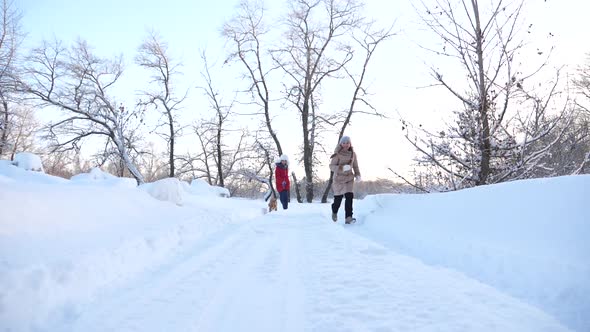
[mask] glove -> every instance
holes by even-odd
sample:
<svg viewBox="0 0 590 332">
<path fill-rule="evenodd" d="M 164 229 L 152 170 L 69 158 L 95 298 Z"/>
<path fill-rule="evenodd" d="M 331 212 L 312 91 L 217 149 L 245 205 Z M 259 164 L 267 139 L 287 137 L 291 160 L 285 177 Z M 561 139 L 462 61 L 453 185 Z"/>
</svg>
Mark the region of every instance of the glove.
<svg viewBox="0 0 590 332">
<path fill-rule="evenodd" d="M 286 181 L 282 181 L 282 188 L 285 189 L 286 189 Z"/>
<path fill-rule="evenodd" d="M 342 166 L 342 170 L 345 172 L 347 172 L 351 170 L 351 166 L 347 164 Z"/>
<path fill-rule="evenodd" d="M 356 183 L 357 182 L 361 182 L 362 180 L 361 176 L 359 175 L 358 174 L 355 178 Z"/>
</svg>

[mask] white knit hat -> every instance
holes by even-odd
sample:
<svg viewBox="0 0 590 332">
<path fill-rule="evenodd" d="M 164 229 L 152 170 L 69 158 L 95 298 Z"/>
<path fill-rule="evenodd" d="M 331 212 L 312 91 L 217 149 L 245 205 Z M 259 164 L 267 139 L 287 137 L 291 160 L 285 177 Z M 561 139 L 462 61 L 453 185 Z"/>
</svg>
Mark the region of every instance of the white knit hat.
<svg viewBox="0 0 590 332">
<path fill-rule="evenodd" d="M 351 141 L 350 137 L 348 136 L 342 136 L 339 142 L 339 144 L 350 143 Z"/>
<path fill-rule="evenodd" d="M 287 163 L 289 163 L 289 159 L 287 155 L 285 154 L 284 154 L 280 156 L 279 160 L 281 161 L 285 160 L 283 161 L 287 161 Z"/>
</svg>

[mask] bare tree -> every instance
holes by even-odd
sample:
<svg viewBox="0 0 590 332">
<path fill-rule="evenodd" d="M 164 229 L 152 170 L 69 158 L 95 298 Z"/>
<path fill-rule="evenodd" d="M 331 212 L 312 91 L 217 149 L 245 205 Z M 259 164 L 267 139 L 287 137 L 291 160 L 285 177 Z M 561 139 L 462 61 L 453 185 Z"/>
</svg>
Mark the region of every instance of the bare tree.
<svg viewBox="0 0 590 332">
<path fill-rule="evenodd" d="M 273 184 L 274 172 L 273 170 L 274 160 L 273 156 L 277 154 L 274 145 L 274 141 L 270 138 L 268 136 L 265 130 L 261 128 L 255 135 L 253 146 L 251 146 L 252 153 L 247 163 L 242 163 L 242 169 L 237 170 L 237 174 L 241 174 L 244 179 L 248 182 L 254 180 L 265 186 L 264 200 L 266 201 L 271 197 L 277 197 L 277 194 Z M 234 187 L 243 185 L 236 181 L 231 185 Z"/>
<path fill-rule="evenodd" d="M 248 131 L 244 130 L 234 130 L 224 127 L 225 122 L 222 122 L 221 130 L 219 130 L 219 125 L 218 118 L 214 118 L 209 120 L 202 120 L 197 124 L 192 127 L 197 138 L 198 148 L 199 152 L 195 155 L 188 154 L 182 158 L 183 163 L 179 169 L 179 175 L 189 174 L 192 179 L 199 178 L 203 178 L 211 185 L 222 186 L 229 189 L 231 194 L 236 189 L 235 182 L 246 174 L 259 174 L 262 165 L 251 161 L 260 159 L 260 154 L 250 140 L 250 135 Z M 252 169 L 259 169 L 253 173 Z"/>
<path fill-rule="evenodd" d="M 181 168 L 182 174 L 190 174 L 192 178 L 203 178 L 211 185 L 227 187 L 233 195 L 233 191 L 236 187 L 232 182 L 246 174 L 258 174 L 263 164 L 252 162 L 252 160 L 258 160 L 261 155 L 255 150 L 252 144 L 249 140 L 250 134 L 245 130 L 235 130 L 230 133 L 237 134 L 237 137 L 233 137 L 231 145 L 224 143 L 224 139 L 230 142 L 229 136 L 230 132 L 228 128 L 221 130 L 221 136 L 222 140 L 218 141 L 218 124 L 213 120 L 204 120 L 193 127 L 194 131 L 198 138 L 199 152 L 195 155 L 187 155 Z M 252 172 L 253 169 L 259 169 L 255 172 Z M 223 145 L 219 146 L 219 141 Z M 221 156 L 217 155 L 221 152 Z"/>
<path fill-rule="evenodd" d="M 571 121 L 565 121 L 560 124 L 558 130 L 556 130 L 537 143 L 538 149 L 542 146 L 550 146 L 550 152 L 543 155 L 538 165 L 532 171 L 532 177 L 547 177 L 586 173 L 590 170 L 584 168 L 588 162 L 588 156 L 590 149 L 590 123 L 588 118 L 584 118 L 579 109 L 573 108 L 568 113 Z"/>
<path fill-rule="evenodd" d="M 113 145 L 126 167 L 140 185 L 144 182 L 143 178 L 130 156 L 128 133 L 130 129 L 136 127 L 138 120 L 141 120 L 141 113 L 117 105 L 108 94 L 123 73 L 122 58 L 104 59 L 94 56 L 86 42 L 79 41 L 69 50 L 63 47 L 59 41 L 51 44 L 44 42 L 41 47 L 34 49 L 28 60 L 28 64 L 26 81 L 20 81 L 23 89 L 38 99 L 42 106 L 53 106 L 64 112 L 64 118 L 48 125 L 48 137 L 54 142 L 53 146 L 54 150 L 66 150 L 79 148 L 83 141 L 90 137 L 105 138 L 107 143 Z"/>
<path fill-rule="evenodd" d="M 265 176 L 267 185 L 269 190 L 273 197 L 277 197 L 276 191 L 273 184 L 274 174 L 273 167 L 276 159 L 272 157 L 277 155 L 277 151 L 273 147 L 273 146 L 269 140 L 264 138 L 267 136 L 260 132 L 256 135 L 255 146 L 254 150 L 262 151 L 262 156 L 258 158 L 261 160 L 257 163 L 261 165 L 258 169 L 257 167 L 255 174 L 258 176 Z"/>
<path fill-rule="evenodd" d="M 295 189 L 296 198 L 298 203 L 303 203 L 303 198 L 302 200 L 300 189 L 300 185 L 297 179 L 295 172 L 293 172 L 291 173 L 293 180 L 293 184 L 292 184 Z"/>
<path fill-rule="evenodd" d="M 215 114 L 214 118 L 209 121 L 202 122 L 203 132 L 199 136 L 202 141 L 204 137 L 207 143 L 211 142 L 214 148 L 213 157 L 217 175 L 216 181 L 216 185 L 224 187 L 224 178 L 227 176 L 224 173 L 224 141 L 226 132 L 230 130 L 228 127 L 229 119 L 232 109 L 234 101 L 227 104 L 223 101 L 220 92 L 214 86 L 210 70 L 211 68 L 207 60 L 205 52 L 203 50 L 201 57 L 204 63 L 204 68 L 201 74 L 206 86 L 200 87 L 208 99 L 210 104 L 210 108 Z M 212 135 L 206 135 L 209 131 Z M 203 145 L 203 140 L 200 144 Z"/>
<path fill-rule="evenodd" d="M 435 133 L 420 130 L 420 136 L 414 137 L 409 124 L 404 123 L 407 140 L 415 146 L 422 156 L 421 162 L 435 165 L 442 172 L 452 188 L 493 183 L 530 176 L 544 154 L 549 153 L 551 147 L 535 144 L 554 131 L 559 131 L 561 121 L 568 121 L 564 113 L 567 108 L 567 100 L 561 109 L 552 109 L 554 101 L 559 95 L 558 78 L 548 83 L 544 92 L 531 82 L 533 76 L 547 64 L 546 58 L 531 74 L 524 74 L 515 68 L 519 54 L 525 43 L 516 36 L 521 23 L 522 1 L 515 4 L 500 0 L 491 1 L 488 7 L 483 8 L 477 0 L 439 0 L 430 6 L 422 2 L 422 8 L 418 9 L 423 21 L 441 39 L 441 49 L 431 50 L 437 54 L 456 60 L 464 72 L 466 80 L 455 80 L 438 69 L 432 67 L 432 74 L 437 86 L 441 86 L 454 96 L 463 107 L 454 114 L 454 122 L 448 125 L 448 129 Z M 564 131 L 560 131 L 551 143 L 557 143 Z M 548 115 L 552 110 L 560 113 L 555 118 Z M 544 56 L 541 50 L 537 56 Z"/>
<path fill-rule="evenodd" d="M 181 64 L 173 61 L 169 54 L 167 45 L 158 34 L 151 31 L 139 48 L 139 53 L 135 59 L 137 64 L 147 69 L 152 73 L 151 82 L 155 86 L 153 91 L 145 91 L 142 93 L 147 99 L 139 102 L 139 105 L 144 106 L 152 107 L 160 112 L 164 120 L 157 127 L 164 126 L 167 130 L 160 135 L 166 140 L 168 149 L 169 169 L 169 177 L 175 177 L 175 144 L 176 140 L 180 135 L 180 129 L 176 117 L 181 104 L 186 99 L 188 91 L 182 96 L 177 96 L 175 92 L 173 83 L 176 76 L 180 74 L 177 70 Z"/>
<path fill-rule="evenodd" d="M 388 29 L 379 29 L 373 30 L 373 22 L 365 25 L 361 32 L 361 37 L 354 37 L 354 39 L 364 52 L 365 57 L 361 63 L 361 67 L 360 74 L 356 75 L 349 69 L 345 67 L 346 72 L 348 76 L 353 84 L 354 88 L 350 104 L 348 109 L 340 115 L 341 121 L 341 125 L 337 141 L 338 143 L 344 134 L 352 118 L 353 114 L 358 113 L 362 113 L 383 118 L 385 116 L 373 107 L 368 99 L 369 92 L 364 85 L 365 80 L 370 61 L 378 45 L 393 36 L 392 27 Z M 333 182 L 334 173 L 330 170 L 330 175 L 322 197 L 322 203 L 326 203 L 331 186 Z M 369 110 L 357 107 L 357 102 L 365 106 Z"/>
<path fill-rule="evenodd" d="M 45 173 L 56 176 L 68 179 L 77 174 L 84 172 L 88 172 L 91 168 L 91 162 L 82 158 L 78 150 L 68 150 L 66 151 L 54 151 L 50 153 L 46 153 L 41 156 Z"/>
<path fill-rule="evenodd" d="M 586 63 L 578 68 L 578 76 L 573 82 L 579 96 L 576 100 L 576 106 L 581 112 L 581 116 L 588 118 L 590 118 L 590 52 L 587 56 Z"/>
<path fill-rule="evenodd" d="M 11 122 L 11 104 L 15 101 L 16 95 L 16 81 L 20 74 L 18 62 L 18 49 L 24 37 L 20 23 L 22 15 L 15 7 L 14 2 L 9 0 L 2 0 L 0 4 L 0 101 L 1 105 L 0 110 L 0 157 L 8 151 L 14 150 L 15 145 L 9 141 L 9 133 L 13 124 Z"/>
<path fill-rule="evenodd" d="M 9 154 L 9 159 L 13 160 L 16 153 L 20 151 L 37 152 L 41 150 L 41 146 L 36 142 L 35 135 L 41 130 L 42 126 L 35 117 L 34 111 L 32 108 L 24 106 L 17 106 L 12 108 L 12 110 L 9 114 L 7 123 L 11 125 L 6 128 L 6 141 L 11 143 L 6 146 L 6 153 Z"/>
<path fill-rule="evenodd" d="M 125 177 L 134 176 L 130 172 L 126 165 L 126 161 L 121 156 L 116 145 L 113 144 L 111 140 L 106 140 L 102 151 L 95 153 L 92 160 L 94 167 L 99 167 L 119 177 Z M 143 148 L 144 141 L 143 140 L 142 126 L 126 126 L 125 133 L 125 143 L 128 156 L 134 165 L 138 165 L 142 164 L 145 155 L 151 153 Z M 144 175 L 143 170 L 138 166 L 137 167 L 140 174 Z M 120 111 L 124 113 L 126 112 L 124 107 L 120 106 Z"/>
<path fill-rule="evenodd" d="M 184 158 L 184 162 L 181 168 L 183 173 L 190 173 L 192 178 L 205 178 L 209 185 L 214 185 L 216 177 L 213 166 L 214 164 L 214 155 L 215 149 L 211 147 L 214 146 L 214 134 L 213 136 L 214 129 L 209 121 L 201 121 L 193 126 L 193 130 L 197 137 L 199 148 L 199 152 L 194 156 L 188 155 Z"/>
<path fill-rule="evenodd" d="M 302 144 L 305 178 L 306 202 L 312 202 L 314 195 L 313 185 L 314 173 L 314 153 L 318 143 L 316 139 L 322 124 L 322 116 L 317 108 L 320 96 L 320 86 L 326 78 L 337 76 L 352 58 L 354 50 L 344 42 L 353 29 L 357 27 L 362 20 L 357 16 L 362 6 L 353 0 L 313 0 L 293 0 L 289 2 L 290 8 L 286 21 L 287 31 L 284 38 L 284 46 L 272 52 L 275 63 L 283 70 L 289 81 L 284 86 L 285 102 L 295 107 L 300 113 L 303 140 Z"/>
<path fill-rule="evenodd" d="M 265 25 L 263 20 L 265 12 L 265 9 L 261 1 L 256 0 L 252 1 L 246 0 L 241 0 L 238 12 L 235 17 L 228 22 L 224 24 L 222 33 L 225 38 L 231 43 L 233 48 L 225 62 L 233 61 L 241 63 L 245 69 L 244 78 L 250 83 L 247 90 L 250 94 L 254 104 L 258 106 L 264 119 L 264 124 L 275 145 L 279 155 L 283 154 L 282 148 L 277 135 L 272 125 L 270 109 L 270 91 L 267 77 L 276 67 L 267 68 L 264 60 L 266 55 L 262 40 L 269 32 L 269 28 Z"/>
<path fill-rule="evenodd" d="M 168 177 L 169 173 L 169 166 L 165 158 L 161 158 L 161 155 L 156 148 L 156 144 L 150 141 L 141 151 L 142 153 L 138 155 L 138 160 L 137 164 L 147 183 L 148 182 L 152 182 Z"/>
</svg>

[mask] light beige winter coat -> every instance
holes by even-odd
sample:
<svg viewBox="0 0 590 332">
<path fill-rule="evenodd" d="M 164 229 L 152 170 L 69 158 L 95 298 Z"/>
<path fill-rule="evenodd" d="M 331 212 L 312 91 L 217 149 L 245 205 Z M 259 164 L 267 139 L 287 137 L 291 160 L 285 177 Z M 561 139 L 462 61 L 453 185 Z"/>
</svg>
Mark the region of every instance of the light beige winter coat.
<svg viewBox="0 0 590 332">
<path fill-rule="evenodd" d="M 334 195 L 343 195 L 348 192 L 353 192 L 354 180 L 356 176 L 360 176 L 360 173 L 357 160 L 356 155 L 352 147 L 345 151 L 339 144 L 331 158 L 330 167 L 331 170 L 334 174 L 332 188 Z M 349 171 L 343 171 L 343 165 L 351 165 L 352 169 Z"/>
</svg>

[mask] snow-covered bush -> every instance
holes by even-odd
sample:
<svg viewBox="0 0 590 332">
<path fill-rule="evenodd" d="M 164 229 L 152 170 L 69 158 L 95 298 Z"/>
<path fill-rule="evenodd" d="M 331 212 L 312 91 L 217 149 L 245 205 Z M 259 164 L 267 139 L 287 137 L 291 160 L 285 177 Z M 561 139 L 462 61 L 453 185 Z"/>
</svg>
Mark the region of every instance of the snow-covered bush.
<svg viewBox="0 0 590 332">
<path fill-rule="evenodd" d="M 39 156 L 35 154 L 27 152 L 22 152 L 16 154 L 12 163 L 13 165 L 28 171 L 33 171 L 40 172 L 44 173 L 43 165 Z"/>
<path fill-rule="evenodd" d="M 193 179 L 191 183 L 189 193 L 196 195 L 209 195 L 211 194 L 222 197 L 230 197 L 230 193 L 228 189 L 220 187 L 214 186 L 209 185 L 207 182 L 202 179 Z"/>
<path fill-rule="evenodd" d="M 103 171 L 100 168 L 96 167 L 91 169 L 89 173 L 82 173 L 71 177 L 71 181 L 76 183 L 95 184 L 125 187 L 132 188 L 136 187 L 136 180 L 131 178 L 120 178 Z"/>
<path fill-rule="evenodd" d="M 165 178 L 152 183 L 146 183 L 139 186 L 139 188 L 146 191 L 153 197 L 159 200 L 168 201 L 180 206 L 184 204 L 185 200 L 185 197 L 187 193 L 185 187 L 182 182 L 175 178 Z"/>
</svg>

